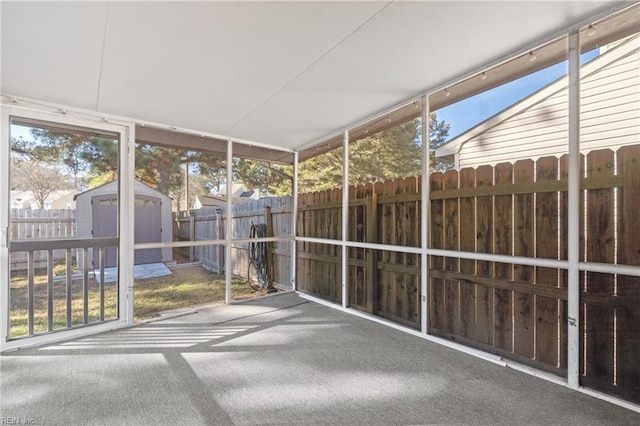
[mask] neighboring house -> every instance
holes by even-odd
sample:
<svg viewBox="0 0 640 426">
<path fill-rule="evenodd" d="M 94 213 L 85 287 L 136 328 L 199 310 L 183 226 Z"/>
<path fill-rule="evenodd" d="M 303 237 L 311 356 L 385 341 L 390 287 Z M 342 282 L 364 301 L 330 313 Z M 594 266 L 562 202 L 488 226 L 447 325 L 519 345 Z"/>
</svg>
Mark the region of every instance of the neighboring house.
<svg viewBox="0 0 640 426">
<path fill-rule="evenodd" d="M 215 194 L 210 196 L 204 195 L 200 195 L 196 196 L 193 207 L 193 209 L 197 209 L 210 206 L 222 206 L 226 205 L 226 186 L 224 186 Z M 232 189 L 232 203 L 241 203 L 256 200 L 260 198 L 259 191 L 248 190 L 241 184 L 233 184 Z"/>
<path fill-rule="evenodd" d="M 503 162 L 514 162 L 521 159 L 532 159 L 552 155 L 558 156 L 568 152 L 568 78 L 563 77 L 451 140 L 436 150 L 436 156 L 455 160 L 456 168 L 475 167 L 482 165 L 493 165 Z M 621 146 L 640 143 L 640 111 L 637 107 L 640 101 L 640 37 L 636 35 L 615 46 L 603 47 L 600 55 L 581 67 L 581 150 L 585 152 L 606 147 L 614 149 Z"/>
<path fill-rule="evenodd" d="M 54 191 L 46 198 L 44 208 L 45 210 L 54 209 L 70 209 L 72 210 L 76 208 L 75 195 L 79 192 L 75 190 L 57 190 L 59 191 Z M 24 191 L 12 190 L 10 196 L 10 202 L 11 208 L 24 209 L 39 209 L 38 204 L 31 191 Z"/>
</svg>

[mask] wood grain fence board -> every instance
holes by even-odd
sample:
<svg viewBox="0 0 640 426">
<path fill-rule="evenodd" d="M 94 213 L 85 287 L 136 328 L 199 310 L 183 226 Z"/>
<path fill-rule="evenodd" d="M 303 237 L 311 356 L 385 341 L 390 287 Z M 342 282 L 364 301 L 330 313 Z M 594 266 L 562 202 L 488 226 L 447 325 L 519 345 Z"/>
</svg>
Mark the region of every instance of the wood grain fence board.
<svg viewBox="0 0 640 426">
<path fill-rule="evenodd" d="M 430 272 L 435 278 L 446 279 L 453 279 L 460 280 L 463 285 L 482 285 L 491 288 L 515 291 L 532 295 L 536 295 L 558 299 L 567 300 L 567 290 L 563 289 L 543 286 L 536 286 L 535 284 L 522 282 L 513 280 L 500 279 L 493 277 L 485 277 L 476 275 L 445 271 L 431 270 Z M 597 303 L 607 303 L 604 301 L 596 300 Z"/>
<path fill-rule="evenodd" d="M 615 310 L 617 323 L 616 336 L 616 385 L 626 397 L 640 403 L 640 327 L 637 326 L 640 322 L 640 278 L 618 275 L 618 297 L 625 306 L 619 307 Z"/>
<path fill-rule="evenodd" d="M 494 333 L 493 346 L 513 352 L 513 324 L 512 320 L 513 304 L 513 292 L 506 290 L 495 289 L 494 294 L 494 309 L 493 313 Z M 513 230 L 512 219 L 513 213 L 512 196 L 508 195 L 494 196 L 494 219 L 493 223 L 494 235 L 494 252 L 497 254 L 512 255 L 512 240 Z M 513 183 L 513 167 L 509 162 L 496 165 L 494 181 L 496 185 Z M 496 263 L 494 267 L 496 277 L 502 279 L 513 279 L 511 265 Z"/>
<path fill-rule="evenodd" d="M 411 277 L 401 273 L 396 275 L 398 280 L 398 286 L 396 304 L 395 315 L 408 321 L 412 321 L 411 306 Z M 396 239 L 395 244 L 400 245 L 407 245 L 407 234 L 410 228 L 411 220 L 407 212 L 407 202 L 395 203 L 396 209 L 396 215 L 395 229 Z M 396 184 L 394 193 L 398 195 L 405 195 L 408 191 L 414 192 L 410 181 L 406 179 L 395 179 Z M 406 265 L 409 260 L 409 254 L 405 253 L 395 252 L 396 264 L 401 265 Z"/>
<path fill-rule="evenodd" d="M 443 321 L 445 313 L 444 306 L 444 280 L 434 278 L 430 278 L 429 287 L 429 324 L 435 328 L 442 329 L 444 325 Z M 440 249 L 444 248 L 444 200 L 431 200 L 430 211 L 430 239 L 429 248 Z M 433 191 L 442 190 L 444 187 L 443 173 L 435 173 L 430 176 L 430 187 Z M 444 266 L 444 259 L 440 256 L 430 256 L 429 264 L 431 269 L 442 270 Z"/>
<path fill-rule="evenodd" d="M 353 241 L 367 241 L 368 236 L 371 231 L 371 221 L 368 215 L 368 208 L 367 204 L 354 203 L 355 201 L 368 200 L 370 195 L 366 185 L 360 185 L 356 187 L 350 187 L 349 192 L 349 206 L 350 219 L 348 223 L 349 234 L 349 239 Z M 349 305 L 362 310 L 366 310 L 367 279 L 368 279 L 365 265 L 361 266 L 349 267 Z M 366 256 L 366 250 L 361 248 L 348 248 L 348 255 L 349 259 L 365 260 Z"/>
<path fill-rule="evenodd" d="M 393 204 L 395 220 L 393 223 L 395 229 L 394 234 L 395 238 L 394 245 L 405 245 L 406 231 L 406 204 L 405 201 Z M 404 181 L 400 179 L 394 180 L 394 195 L 400 195 L 404 194 Z M 397 263 L 404 263 L 402 258 L 404 254 L 397 252 L 396 255 L 397 259 Z"/>
<path fill-rule="evenodd" d="M 514 352 L 534 359 L 535 335 L 535 298 L 528 294 L 514 291 Z M 514 196 L 514 256 L 534 257 L 534 194 L 519 194 Z M 532 160 L 522 160 L 515 163 L 514 168 L 514 183 L 534 182 L 534 164 Z M 533 283 L 533 266 L 515 264 L 514 269 L 514 279 L 522 282 Z"/>
<path fill-rule="evenodd" d="M 406 319 L 408 318 L 411 304 L 410 289 L 410 284 L 405 274 L 394 274 L 397 283 L 396 294 L 396 303 L 391 314 Z M 396 220 L 393 226 L 395 227 L 396 245 L 406 245 L 406 234 L 409 229 L 409 225 L 406 210 L 406 202 L 394 203 Z M 395 179 L 394 194 L 403 195 L 406 193 L 407 183 L 406 179 Z M 391 254 L 395 257 L 395 263 L 399 265 L 406 265 L 407 257 L 407 253 L 395 252 Z"/>
<path fill-rule="evenodd" d="M 640 278 L 618 275 L 617 295 L 626 306 L 616 309 L 617 328 L 616 373 L 616 384 L 626 397 L 640 403 L 640 326 Z M 618 194 L 618 263 L 632 265 L 640 265 L 640 145 L 621 148 L 617 153 L 618 172 L 626 176 L 625 186 Z"/>
<path fill-rule="evenodd" d="M 409 225 L 406 231 L 406 245 L 412 247 L 421 247 L 421 200 L 406 200 L 407 210 L 407 216 L 409 221 Z M 404 194 L 407 198 L 413 194 L 420 195 L 420 191 L 419 179 L 415 177 L 407 178 L 407 188 Z"/>
<path fill-rule="evenodd" d="M 451 189 L 438 191 L 432 193 L 432 199 L 448 199 L 461 198 L 473 196 L 489 196 L 512 195 L 529 194 L 535 192 L 555 192 L 568 190 L 568 182 L 565 178 L 564 180 L 541 183 L 529 183 L 511 184 L 495 185 L 491 187 L 486 187 L 471 189 Z M 581 178 L 580 185 L 582 189 L 602 189 L 618 187 L 624 185 L 625 176 L 611 176 L 603 178 Z"/>
<path fill-rule="evenodd" d="M 481 285 L 476 285 L 476 339 L 481 342 L 487 344 L 493 344 L 493 320 L 494 292 L 493 288 L 488 287 Z M 476 251 L 480 253 L 493 253 L 493 197 L 476 197 Z M 476 173 L 476 187 L 489 186 L 493 185 L 493 176 L 494 172 L 493 167 L 487 166 L 482 166 L 477 168 Z M 493 277 L 494 273 L 493 268 L 493 262 L 483 261 L 476 261 L 476 273 L 481 276 L 488 277 Z"/>
<path fill-rule="evenodd" d="M 623 189 L 618 192 L 618 212 L 619 216 L 618 225 L 618 243 L 617 247 L 618 251 L 618 260 L 620 264 L 635 265 L 640 266 L 640 151 L 640 145 L 621 147 L 617 153 L 618 174 L 625 175 L 625 184 Z"/>
<path fill-rule="evenodd" d="M 379 314 L 391 314 L 397 311 L 398 299 L 398 282 L 396 273 L 376 282 L 379 289 L 386 294 L 385 302 L 378 311 Z M 388 209 L 384 219 L 388 221 L 386 240 L 388 244 L 395 244 L 396 240 L 396 210 L 393 204 L 386 205 Z M 385 181 L 381 187 L 383 195 L 396 195 L 397 181 Z M 397 263 L 394 253 L 387 253 L 389 263 L 393 264 Z"/>
<path fill-rule="evenodd" d="M 418 315 L 420 303 L 419 298 L 419 281 L 413 275 L 402 274 L 404 296 L 403 299 L 403 306 L 402 317 L 415 324 L 419 324 L 419 317 Z M 403 206 L 404 210 L 401 219 L 404 224 L 399 224 L 399 231 L 403 236 L 401 240 L 404 246 L 417 246 L 417 238 L 414 237 L 420 234 L 419 224 L 417 220 L 418 216 L 416 209 L 416 201 L 404 201 Z M 405 196 L 416 193 L 418 187 L 417 182 L 415 177 L 403 178 L 401 194 Z M 410 266 L 419 263 L 419 255 L 410 253 L 402 253 L 402 264 Z"/>
<path fill-rule="evenodd" d="M 342 218 L 342 208 L 335 208 L 334 212 L 332 224 L 335 237 L 335 239 L 342 239 L 342 221 L 346 219 Z M 330 201 L 340 202 L 342 199 L 342 194 L 341 189 L 338 188 L 331 191 L 331 196 Z"/>
<path fill-rule="evenodd" d="M 76 238 L 76 210 L 66 209 L 10 209 L 9 237 L 10 241 L 39 238 L 44 239 L 67 238 Z M 11 252 L 10 257 L 10 270 L 25 270 L 28 266 L 28 257 L 26 252 Z M 35 267 L 46 267 L 48 260 L 48 251 L 36 251 L 32 253 Z M 53 250 L 53 256 L 54 264 L 63 264 L 66 260 L 66 250 Z M 74 250 L 73 259 L 77 257 Z"/>
<path fill-rule="evenodd" d="M 374 311 L 377 315 L 386 312 L 388 307 L 391 303 L 389 300 L 390 295 L 389 286 L 381 284 L 380 281 L 384 282 L 385 280 L 383 273 L 380 273 L 376 275 L 377 280 L 375 280 L 373 284 L 375 289 L 374 292 L 377 296 L 374 302 Z M 385 264 L 390 264 L 390 252 L 386 251 L 379 252 L 371 250 L 370 254 L 376 274 L 380 269 L 377 265 L 379 262 Z"/>
<path fill-rule="evenodd" d="M 460 235 L 459 242 L 461 251 L 476 252 L 476 230 L 475 197 L 467 197 L 460 199 Z M 480 334 L 476 328 L 476 299 L 477 285 L 462 285 L 460 290 L 461 292 L 461 330 L 463 335 L 470 338 L 478 339 Z M 472 168 L 466 168 L 459 171 L 460 178 L 459 179 L 461 188 L 473 187 L 476 185 L 475 178 L 475 170 Z M 470 259 L 460 259 L 460 273 L 475 274 L 475 261 Z"/>
<path fill-rule="evenodd" d="M 560 337 L 559 331 L 561 326 L 560 322 L 561 318 L 559 310 L 561 305 L 558 299 L 539 296 L 535 296 L 535 304 L 536 336 L 535 359 L 553 365 L 559 365 Z M 535 224 L 536 240 L 536 257 L 548 258 L 553 259 L 558 257 L 559 245 L 558 237 L 559 233 L 559 193 L 544 192 L 536 194 Z M 546 157 L 536 160 L 536 181 L 558 181 L 558 159 L 554 157 Z M 556 268 L 535 267 L 535 285 L 554 287 L 559 287 L 558 279 L 560 271 Z"/>
<path fill-rule="evenodd" d="M 586 329 L 585 362 L 585 375 L 584 379 L 586 384 L 601 384 L 605 386 L 614 382 L 614 332 L 614 311 L 611 307 L 592 304 L 585 304 L 585 325 Z M 597 189 L 587 191 L 587 261 L 613 263 L 615 250 L 614 241 L 614 191 L 610 189 Z M 614 173 L 614 153 L 610 150 L 591 151 L 587 156 L 587 177 L 609 176 Z M 586 282 L 586 292 L 594 294 L 614 294 L 614 278 L 613 274 L 587 273 Z"/>
<path fill-rule="evenodd" d="M 445 280 L 445 307 L 446 311 L 445 324 L 445 329 L 453 333 L 460 334 L 460 282 L 453 280 Z M 444 248 L 450 250 L 459 250 L 459 199 L 448 199 L 444 201 Z M 449 171 L 444 174 L 444 181 L 445 189 L 454 189 L 458 188 L 458 173 L 454 171 Z M 455 257 L 445 257 L 445 270 L 455 272 L 459 272 L 459 258 Z"/>
</svg>

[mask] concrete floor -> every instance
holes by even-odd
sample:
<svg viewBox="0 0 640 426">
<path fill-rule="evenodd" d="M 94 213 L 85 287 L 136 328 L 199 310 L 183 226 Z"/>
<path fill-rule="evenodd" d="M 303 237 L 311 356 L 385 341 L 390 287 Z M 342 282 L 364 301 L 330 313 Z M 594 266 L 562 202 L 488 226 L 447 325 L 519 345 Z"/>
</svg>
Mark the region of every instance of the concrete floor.
<svg viewBox="0 0 640 426">
<path fill-rule="evenodd" d="M 198 313 L 53 345 L 7 353 L 0 357 L 0 409 L 3 423 L 76 425 L 283 424 L 470 424 L 488 425 L 559 424 L 565 425 L 640 424 L 640 414 L 546 381 L 303 299 L 290 292 L 241 304 L 200 309 Z"/>
</svg>

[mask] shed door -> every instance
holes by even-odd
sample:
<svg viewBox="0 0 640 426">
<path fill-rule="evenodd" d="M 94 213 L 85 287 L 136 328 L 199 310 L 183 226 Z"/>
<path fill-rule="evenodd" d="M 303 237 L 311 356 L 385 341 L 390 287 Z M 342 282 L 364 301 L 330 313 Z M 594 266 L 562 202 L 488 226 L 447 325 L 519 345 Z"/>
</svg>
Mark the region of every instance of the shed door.
<svg viewBox="0 0 640 426">
<path fill-rule="evenodd" d="M 135 243 L 154 243 L 161 242 L 161 200 L 158 198 L 140 195 L 136 195 L 135 204 Z M 161 248 L 153 249 L 135 250 L 134 264 L 157 263 L 162 261 Z"/>
<path fill-rule="evenodd" d="M 92 221 L 93 227 L 92 234 L 94 238 L 105 237 L 118 237 L 117 223 L 118 211 L 118 200 L 116 194 L 109 194 L 96 196 L 92 197 Z M 104 262 L 104 268 L 113 267 L 117 265 L 117 249 L 113 247 L 108 247 L 105 249 Z M 100 264 L 99 259 L 99 250 L 93 250 L 93 264 L 94 268 L 98 268 Z"/>
<path fill-rule="evenodd" d="M 135 205 L 135 230 L 134 243 L 161 242 L 161 199 L 136 194 Z M 116 194 L 94 196 L 92 199 L 93 213 L 93 237 L 117 237 L 117 217 L 118 211 Z M 161 249 L 155 249 L 135 250 L 134 264 L 155 263 L 162 261 Z M 114 267 L 117 263 L 117 252 L 115 248 L 107 248 L 105 252 L 105 267 Z M 95 249 L 93 259 L 93 264 L 96 269 L 99 265 L 99 252 Z"/>
</svg>

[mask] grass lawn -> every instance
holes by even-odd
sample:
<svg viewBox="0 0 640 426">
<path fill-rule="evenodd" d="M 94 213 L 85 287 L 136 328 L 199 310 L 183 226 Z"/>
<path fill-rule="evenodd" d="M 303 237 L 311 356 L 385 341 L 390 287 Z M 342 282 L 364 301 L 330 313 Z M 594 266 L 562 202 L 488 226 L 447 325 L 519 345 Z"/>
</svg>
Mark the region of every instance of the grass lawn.
<svg viewBox="0 0 640 426">
<path fill-rule="evenodd" d="M 185 307 L 203 303 L 220 302 L 225 300 L 225 277 L 211 273 L 200 267 L 174 269 L 172 275 L 142 280 L 136 280 L 134 288 L 134 312 L 136 321 L 146 320 L 151 318 L 158 317 L 161 311 Z M 237 300 L 258 297 L 266 294 L 266 290 L 254 291 L 244 280 L 233 278 L 232 283 L 232 298 Z"/>
<path fill-rule="evenodd" d="M 200 266 L 174 269 L 172 275 L 154 278 L 136 280 L 134 287 L 134 321 L 148 320 L 160 316 L 160 312 L 204 303 L 221 302 L 225 300 L 225 277 L 207 271 Z M 26 272 L 12 272 L 10 287 L 10 337 L 20 337 L 28 334 L 28 289 Z M 47 282 L 46 271 L 37 271 L 34 280 L 34 334 L 48 331 Z M 67 322 L 66 281 L 53 282 L 53 330 L 66 328 Z M 71 326 L 82 324 L 84 310 L 82 278 L 73 280 L 71 288 Z M 89 297 L 88 308 L 88 323 L 99 321 L 100 295 L 98 282 L 90 276 L 87 288 Z M 104 298 L 104 319 L 117 319 L 117 286 L 113 283 L 105 283 Z M 243 299 L 258 297 L 266 294 L 266 290 L 254 291 L 243 279 L 232 279 L 232 298 Z"/>
</svg>

